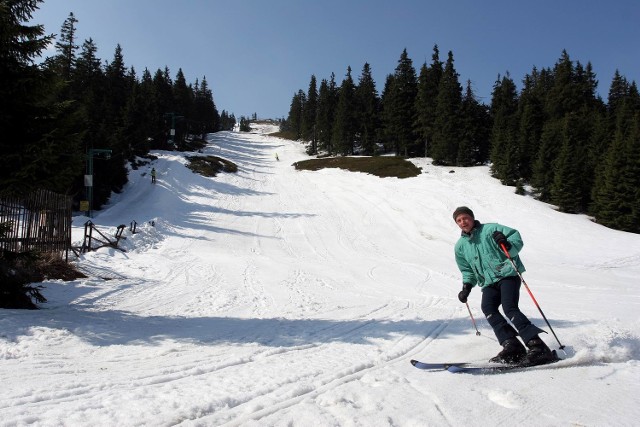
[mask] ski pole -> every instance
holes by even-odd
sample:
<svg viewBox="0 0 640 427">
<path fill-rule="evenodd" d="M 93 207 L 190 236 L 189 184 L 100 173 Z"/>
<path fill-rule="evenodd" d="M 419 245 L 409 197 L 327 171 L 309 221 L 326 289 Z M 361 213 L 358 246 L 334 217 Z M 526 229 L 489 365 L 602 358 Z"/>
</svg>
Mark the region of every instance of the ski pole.
<svg viewBox="0 0 640 427">
<path fill-rule="evenodd" d="M 514 261 L 510 255 L 504 243 L 501 243 L 500 246 L 503 251 L 512 264 L 514 269 L 517 273 L 525 287 L 530 296 L 552 333 L 559 345 L 559 349 L 564 351 L 565 346 L 561 344 L 561 343 L 549 322 L 546 317 L 541 308 L 522 275 L 519 271 Z"/>
<path fill-rule="evenodd" d="M 481 335 L 480 331 L 478 329 L 474 318 L 471 312 L 468 302 L 464 303 L 466 304 L 468 310 L 473 324 L 475 329 L 476 329 L 476 335 L 479 336 Z"/>
</svg>

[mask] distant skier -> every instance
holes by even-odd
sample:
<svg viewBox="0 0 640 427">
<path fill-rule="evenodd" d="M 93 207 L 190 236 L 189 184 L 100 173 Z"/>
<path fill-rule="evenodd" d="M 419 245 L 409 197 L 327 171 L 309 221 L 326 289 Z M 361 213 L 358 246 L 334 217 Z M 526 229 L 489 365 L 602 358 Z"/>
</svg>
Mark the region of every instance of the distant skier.
<svg viewBox="0 0 640 427">
<path fill-rule="evenodd" d="M 275 156 L 276 160 L 279 161 L 279 157 L 276 151 Z"/>
<path fill-rule="evenodd" d="M 156 182 L 156 172 L 155 168 L 152 168 L 151 173 L 151 179 L 153 184 L 157 183 Z"/>
<path fill-rule="evenodd" d="M 462 303 L 466 303 L 472 288 L 477 285 L 481 288 L 482 294 L 481 307 L 503 350 L 489 361 L 510 364 L 534 365 L 547 363 L 554 360 L 554 355 L 546 344 L 537 336 L 544 331 L 533 324 L 520 310 L 518 305 L 521 283 L 520 277 L 499 245 L 504 244 L 521 274 L 525 269 L 518 255 L 523 246 L 520 234 L 517 230 L 495 223 L 482 224 L 476 220 L 472 210 L 463 205 L 454 211 L 453 218 L 462 231 L 461 236 L 455 246 L 455 259 L 462 276 L 463 286 L 457 297 Z M 504 313 L 518 331 L 512 327 L 498 310 L 500 304 Z M 518 338 L 517 334 L 527 344 L 528 352 Z"/>
</svg>

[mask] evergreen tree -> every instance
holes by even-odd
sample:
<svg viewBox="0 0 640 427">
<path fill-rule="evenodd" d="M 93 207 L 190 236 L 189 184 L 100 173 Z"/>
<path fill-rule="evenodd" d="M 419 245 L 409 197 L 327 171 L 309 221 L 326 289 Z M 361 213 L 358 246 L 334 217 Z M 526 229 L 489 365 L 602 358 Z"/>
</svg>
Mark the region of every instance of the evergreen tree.
<svg viewBox="0 0 640 427">
<path fill-rule="evenodd" d="M 251 129 L 250 124 L 250 120 L 247 118 L 241 115 L 239 129 L 242 132 L 250 132 Z"/>
<path fill-rule="evenodd" d="M 132 125 L 136 127 L 137 136 L 133 140 L 133 154 L 141 156 L 146 155 L 151 148 L 150 141 L 156 134 L 158 129 L 160 129 L 160 122 L 161 116 L 154 101 L 156 97 L 155 94 L 155 89 L 150 71 L 145 67 L 140 83 L 136 85 L 130 101 L 133 105 L 133 110 L 135 113 L 133 120 L 129 115 L 129 120 L 135 121 Z"/>
<path fill-rule="evenodd" d="M 605 107 L 601 99 L 597 94 L 597 90 L 598 82 L 591 63 L 589 61 L 583 71 L 580 67 L 579 70 L 577 81 L 580 97 L 585 106 L 590 110 L 599 109 Z"/>
<path fill-rule="evenodd" d="M 202 81 L 195 93 L 194 120 L 202 125 L 199 131 L 204 134 L 201 136 L 203 140 L 205 137 L 204 133 L 209 133 L 218 132 L 222 127 L 219 113 L 215 103 L 212 91 L 205 76 L 204 75 Z M 235 123 L 235 118 L 233 118 L 233 123 Z"/>
<path fill-rule="evenodd" d="M 566 115 L 563 121 L 563 132 L 562 145 L 557 158 L 554 162 L 554 170 L 553 183 L 550 189 L 551 202 L 558 206 L 559 210 L 564 212 L 575 213 L 581 212 L 582 208 L 582 203 L 581 194 L 579 190 L 581 177 L 580 172 L 580 167 L 584 162 L 583 153 L 579 136 L 579 119 L 577 113 L 571 113 Z"/>
<path fill-rule="evenodd" d="M 330 126 L 330 122 L 328 125 L 328 113 L 329 113 L 327 104 L 328 94 L 328 83 L 326 79 L 322 79 L 319 86 L 317 107 L 316 122 L 316 137 L 317 141 L 315 154 L 327 149 L 327 147 L 330 143 L 330 137 L 329 141 L 324 138 L 327 133 L 325 129 Z"/>
<path fill-rule="evenodd" d="M 565 113 L 572 111 L 574 102 L 571 85 L 573 81 L 573 66 L 566 51 L 563 51 L 562 55 L 552 71 L 553 78 L 545 92 L 544 111 L 545 120 L 542 129 L 539 148 L 532 166 L 532 184 L 539 199 L 550 202 L 551 196 L 551 188 L 554 182 L 554 162 L 564 144 L 564 137 Z"/>
<path fill-rule="evenodd" d="M 226 110 L 222 110 L 220 114 L 221 126 L 221 130 L 226 131 L 230 131 L 234 129 L 236 122 L 235 117 L 233 114 L 229 114 Z"/>
<path fill-rule="evenodd" d="M 490 128 L 489 126 L 490 120 L 488 108 L 478 102 L 473 92 L 470 81 L 467 81 L 466 91 L 462 101 L 461 110 L 461 129 L 456 164 L 460 166 L 471 166 L 477 164 L 482 164 L 489 160 Z"/>
<path fill-rule="evenodd" d="M 448 57 L 440 83 L 438 93 L 433 135 L 432 154 L 434 164 L 442 164 L 453 165 L 457 163 L 459 149 L 458 145 L 461 137 L 460 133 L 462 125 L 461 113 L 462 101 L 462 88 L 458 79 L 459 76 L 454 67 L 453 53 L 450 50 Z"/>
<path fill-rule="evenodd" d="M 302 124 L 305 102 L 306 104 L 306 94 L 301 90 L 300 90 L 293 96 L 287 121 L 287 130 L 292 131 L 296 138 L 297 139 L 301 138 L 302 134 Z"/>
<path fill-rule="evenodd" d="M 590 212 L 595 215 L 596 210 L 600 204 L 597 199 L 598 193 L 602 187 L 605 174 L 605 168 L 608 150 L 613 140 L 616 132 L 618 107 L 624 100 L 628 93 L 629 85 L 625 78 L 616 70 L 609 89 L 609 95 L 608 102 L 601 113 L 596 116 L 593 133 L 590 141 L 589 158 L 589 167 L 592 172 L 590 174 L 594 179 L 592 188 Z"/>
<path fill-rule="evenodd" d="M 383 151 L 386 153 L 390 152 L 394 150 L 397 152 L 397 141 L 396 136 L 397 132 L 393 107 L 393 102 L 395 78 L 394 74 L 388 74 L 385 80 L 385 83 L 381 97 L 381 107 L 382 127 L 380 130 L 380 138 L 383 144 Z"/>
<path fill-rule="evenodd" d="M 107 91 L 107 105 L 109 109 L 107 112 L 110 120 L 117 121 L 121 112 L 126 104 L 131 86 L 131 79 L 128 77 L 123 55 L 122 47 L 118 44 L 115 49 L 113 60 L 107 64 L 105 72 Z"/>
<path fill-rule="evenodd" d="M 65 20 L 61 29 L 60 36 L 55 46 L 58 53 L 56 60 L 59 63 L 61 76 L 65 80 L 69 80 L 75 67 L 76 55 L 76 51 L 80 47 L 76 45 L 76 29 L 75 25 L 78 21 L 72 11 L 66 20 Z"/>
<path fill-rule="evenodd" d="M 471 82 L 467 80 L 467 86 L 465 95 L 461 103 L 460 112 L 460 122 L 459 137 L 457 145 L 457 152 L 455 164 L 459 166 L 471 166 L 474 164 L 475 150 L 475 127 L 472 118 L 472 111 L 474 107 L 475 98 L 471 86 Z"/>
<path fill-rule="evenodd" d="M 90 121 L 102 115 L 96 111 L 98 106 L 101 106 L 104 95 L 104 73 L 101 66 L 100 59 L 96 57 L 97 47 L 93 40 L 90 38 L 83 42 L 80 54 L 75 63 L 75 70 L 72 81 L 73 91 L 77 100 L 84 106 L 87 117 Z M 96 130 L 89 128 L 91 133 Z"/>
<path fill-rule="evenodd" d="M 32 0 L 15 0 L 10 2 L 3 2 L 0 8 L 0 95 L 0 127 L 4 133 L 0 141 L 0 149 L 5 164 L 0 173 L 0 187 L 4 192 L 11 191 L 20 192 L 35 188 L 43 188 L 59 192 L 68 192 L 73 178 L 82 168 L 82 151 L 79 146 L 80 132 L 78 114 L 71 103 L 61 101 L 61 87 L 59 77 L 53 70 L 35 65 L 36 60 L 53 38 L 45 35 L 42 25 L 31 26 L 24 23 L 30 20 L 39 2 Z"/>
<path fill-rule="evenodd" d="M 550 94 L 556 85 L 556 76 L 555 71 L 550 71 L 553 77 L 549 87 L 544 91 L 543 122 L 538 145 L 534 160 L 531 165 L 531 182 L 539 199 L 545 201 L 550 201 L 551 197 L 551 187 L 554 181 L 554 174 L 553 163 L 557 156 L 559 149 L 564 143 L 563 125 L 564 127 L 564 115 L 558 118 L 558 113 L 553 114 L 553 109 L 549 107 L 549 102 Z M 521 118 L 521 127 L 530 125 Z M 531 132 L 535 133 L 536 131 L 534 122 Z M 521 145 L 527 142 L 521 140 Z M 554 90 L 558 93 L 558 88 Z"/>
<path fill-rule="evenodd" d="M 380 126 L 379 119 L 379 115 L 380 103 L 376 88 L 375 82 L 372 76 L 370 65 L 365 63 L 356 89 L 357 115 L 357 128 L 358 142 L 364 155 L 373 155 L 376 151 L 377 134 Z"/>
<path fill-rule="evenodd" d="M 98 131 L 100 138 L 93 140 L 89 140 L 89 148 L 106 149 L 111 149 L 113 154 L 107 159 L 100 159 L 94 162 L 93 177 L 93 208 L 98 209 L 108 200 L 112 192 L 119 192 L 128 180 L 127 175 L 126 161 L 131 155 L 130 141 L 123 138 L 121 133 L 124 126 L 124 113 L 135 79 L 135 73 L 126 69 L 121 47 L 118 43 L 115 49 L 113 60 L 105 66 L 105 88 L 104 103 Z"/>
<path fill-rule="evenodd" d="M 532 180 L 537 191 L 543 200 L 551 200 L 558 204 L 561 209 L 572 212 L 582 212 L 588 209 L 594 181 L 593 170 L 597 168 L 596 160 L 588 153 L 597 129 L 594 125 L 604 110 L 602 102 L 596 95 L 597 82 L 590 63 L 584 68 L 579 61 L 574 65 L 565 50 L 553 69 L 553 82 L 547 93 L 545 107 L 547 118 L 541 139 L 542 143 L 533 169 Z M 574 175 L 582 177 L 572 186 L 561 182 L 566 179 L 571 180 Z M 574 194 L 568 195 L 569 190 Z M 569 161 L 567 156 L 572 157 Z"/>
<path fill-rule="evenodd" d="M 151 147 L 150 140 L 158 131 L 160 124 L 160 114 L 155 103 L 155 89 L 151 73 L 145 68 L 141 81 L 134 83 L 127 102 L 123 112 L 122 126 L 119 130 L 118 137 L 122 140 L 128 142 L 128 158 L 132 160 L 134 156 L 142 156 L 146 155 Z"/>
<path fill-rule="evenodd" d="M 579 89 L 575 83 L 576 79 L 574 65 L 565 49 L 563 51 L 561 57 L 555 65 L 553 70 L 554 78 L 553 86 L 549 90 L 545 104 L 548 116 L 550 120 L 556 120 L 563 119 L 566 114 L 575 111 L 580 107 L 581 101 L 579 94 Z"/>
<path fill-rule="evenodd" d="M 187 136 L 188 132 L 187 126 L 190 118 L 193 118 L 193 114 L 195 99 L 195 95 L 192 88 L 187 83 L 183 72 L 180 67 L 173 82 L 172 90 L 174 105 L 172 112 L 175 114 L 174 121 L 175 128 L 174 143 L 180 147 L 182 146 Z"/>
<path fill-rule="evenodd" d="M 402 155 L 407 156 L 416 153 L 418 150 L 413 130 L 413 126 L 416 116 L 417 78 L 412 61 L 409 57 L 405 48 L 398 61 L 393 78 L 392 84 L 388 87 L 389 91 L 385 95 L 385 125 L 387 128 L 387 135 L 393 137 L 396 155 Z M 423 143 L 419 145 L 423 148 Z"/>
<path fill-rule="evenodd" d="M 315 136 L 315 130 L 318 101 L 318 97 L 317 84 L 315 75 L 312 75 L 311 78 L 306 96 L 306 101 L 304 105 L 304 110 L 302 115 L 301 134 L 302 139 L 306 141 L 311 141 L 310 149 L 310 153 L 314 154 L 317 152 Z"/>
<path fill-rule="evenodd" d="M 94 142 L 96 138 L 100 138 L 99 146 L 103 145 L 102 140 L 105 136 L 99 134 L 99 124 L 104 114 L 106 90 L 105 74 L 101 66 L 100 60 L 96 55 L 97 51 L 97 47 L 93 40 L 90 38 L 83 42 L 80 54 L 76 61 L 76 67 L 72 82 L 73 87 L 72 92 L 83 108 L 85 119 L 87 123 L 87 136 L 85 139 L 85 146 L 90 143 L 89 138 Z"/>
<path fill-rule="evenodd" d="M 192 108 L 194 100 L 194 95 L 193 90 L 187 83 L 183 72 L 181 68 L 179 68 L 172 86 L 174 105 L 174 112 L 185 117 L 192 115 Z"/>
<path fill-rule="evenodd" d="M 506 185 L 514 185 L 520 177 L 518 172 L 519 168 L 519 157 L 517 139 L 518 122 L 517 118 L 518 104 L 518 97 L 515 84 L 508 74 L 496 82 L 492 96 L 491 113 L 493 122 L 491 140 L 492 149 L 491 153 L 492 171 L 493 175 Z"/>
<path fill-rule="evenodd" d="M 640 96 L 637 96 L 638 92 L 634 82 L 632 82 L 632 92 L 635 94 L 634 105 L 635 115 L 633 121 L 630 125 L 630 130 L 627 139 L 625 148 L 627 155 L 627 160 L 628 164 L 625 175 L 625 179 L 627 183 L 631 198 L 631 213 L 626 220 L 626 230 L 635 233 L 640 233 Z"/>
<path fill-rule="evenodd" d="M 628 95 L 619 100 L 615 137 L 607 153 L 603 175 L 598 181 L 598 186 L 594 191 L 594 210 L 597 222 L 610 227 L 631 232 L 640 233 L 640 204 L 638 200 L 640 193 L 640 97 L 634 83 L 630 88 Z"/>
<path fill-rule="evenodd" d="M 107 142 L 109 135 L 109 129 L 105 126 L 103 118 L 106 106 L 105 99 L 106 87 L 104 74 L 100 60 L 96 55 L 97 47 L 94 41 L 90 38 L 84 41 L 76 61 L 71 83 L 71 90 L 66 94 L 72 94 L 78 104 L 82 120 L 84 124 L 84 130 L 82 138 L 82 152 L 86 155 L 90 147 L 103 148 L 107 147 Z M 77 195 L 77 199 L 89 200 L 85 193 L 84 176 L 79 174 L 74 181 L 72 193 Z"/>
<path fill-rule="evenodd" d="M 356 105 L 355 86 L 351 74 L 351 68 L 348 66 L 346 75 L 341 84 L 338 94 L 338 102 L 336 108 L 335 119 L 332 131 L 332 144 L 337 154 L 348 155 L 354 154 L 354 147 L 356 130 L 355 121 L 355 111 Z"/>
<path fill-rule="evenodd" d="M 424 64 L 421 68 L 418 80 L 416 102 L 416 119 L 414 127 L 417 138 L 418 149 L 424 143 L 424 155 L 429 156 L 431 152 L 430 144 L 433 140 L 434 129 L 437 103 L 438 91 L 443 72 L 443 64 L 440 60 L 438 47 L 436 44 L 433 49 L 432 62 L 430 66 Z M 422 155 L 422 150 L 419 149 L 417 155 Z"/>
<path fill-rule="evenodd" d="M 329 81 L 323 79 L 320 86 L 317 109 L 317 114 L 316 129 L 318 141 L 318 151 L 324 151 L 330 155 L 334 153 L 334 149 L 331 143 L 334 119 L 338 98 L 338 90 L 335 81 L 335 75 L 332 73 Z"/>
<path fill-rule="evenodd" d="M 592 151 L 601 152 L 601 147 L 603 143 L 602 126 L 605 122 L 606 108 L 602 100 L 597 94 L 598 81 L 589 61 L 585 68 L 578 61 L 576 65 L 575 82 L 577 95 L 579 99 L 579 108 L 575 111 L 576 117 L 576 125 L 574 133 L 577 147 L 577 156 L 576 160 L 577 174 L 581 177 L 576 188 L 580 202 L 578 212 L 588 212 L 592 203 L 592 193 L 595 186 L 596 176 L 594 172 L 598 169 L 601 159 L 594 156 Z"/>
<path fill-rule="evenodd" d="M 173 86 L 172 80 L 169 73 L 169 70 L 166 66 L 164 70 L 158 69 L 155 73 L 153 79 L 154 90 L 155 96 L 155 100 L 158 110 L 162 116 L 161 127 L 156 133 L 154 148 L 161 148 L 165 149 L 172 148 L 168 146 L 169 135 L 171 126 L 171 117 L 170 115 L 174 113 Z"/>
<path fill-rule="evenodd" d="M 608 97 L 608 110 L 613 118 L 613 122 L 615 122 L 615 118 L 618 107 L 627 95 L 628 93 L 629 84 L 624 76 L 620 75 L 619 70 L 616 69 L 612 82 L 610 86 Z"/>
<path fill-rule="evenodd" d="M 519 171 L 520 177 L 526 181 L 530 181 L 533 173 L 533 163 L 539 149 L 543 126 L 545 121 L 544 112 L 544 98 L 545 94 L 540 74 L 535 67 L 530 75 L 526 75 L 523 82 L 523 88 L 520 95 L 518 105 L 518 132 L 517 136 L 519 160 Z"/>
<path fill-rule="evenodd" d="M 592 182 L 590 189 L 591 194 L 587 203 L 587 212 L 595 216 L 594 208 L 595 204 L 595 196 L 597 189 L 600 185 L 600 180 L 604 177 L 605 161 L 610 143 L 612 139 L 608 124 L 608 113 L 603 112 L 600 114 L 596 115 L 595 122 L 593 125 L 593 132 L 589 143 L 589 147 L 587 153 L 588 164 L 584 167 L 589 169 L 590 178 Z"/>
<path fill-rule="evenodd" d="M 564 119 L 560 120 L 551 120 L 545 122 L 542 133 L 540 147 L 533 165 L 532 185 L 539 199 L 543 201 L 550 201 L 551 195 L 551 190 L 554 180 L 554 162 L 560 147 L 564 146 L 564 132 L 563 134 Z"/>
</svg>

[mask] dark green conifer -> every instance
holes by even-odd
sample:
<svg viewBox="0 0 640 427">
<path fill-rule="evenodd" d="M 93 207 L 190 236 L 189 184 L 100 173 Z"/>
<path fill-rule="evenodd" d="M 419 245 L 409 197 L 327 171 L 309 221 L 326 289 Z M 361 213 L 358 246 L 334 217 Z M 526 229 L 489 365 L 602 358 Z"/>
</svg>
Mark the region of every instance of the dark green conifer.
<svg viewBox="0 0 640 427">
<path fill-rule="evenodd" d="M 397 132 L 393 104 L 395 77 L 393 74 L 388 74 L 385 80 L 385 83 L 381 97 L 381 111 L 382 125 L 379 136 L 383 145 L 383 152 L 386 153 L 393 151 L 398 151 L 397 144 Z"/>
<path fill-rule="evenodd" d="M 488 155 L 490 140 L 489 115 L 487 107 L 479 103 L 474 95 L 470 81 L 468 80 L 460 111 L 461 122 L 460 139 L 456 161 L 456 164 L 460 166 L 470 166 L 485 163 L 488 159 Z"/>
<path fill-rule="evenodd" d="M 580 139 L 579 118 L 577 113 L 568 113 L 563 120 L 563 132 L 562 145 L 557 157 L 553 163 L 555 171 L 553 178 L 553 182 L 550 189 L 551 202 L 558 206 L 559 210 L 564 212 L 575 213 L 581 212 L 582 208 L 582 201 L 580 189 L 581 171 L 581 166 L 585 163 L 584 153 Z"/>
<path fill-rule="evenodd" d="M 425 62 L 421 68 L 418 80 L 416 102 L 416 120 L 414 124 L 418 147 L 424 144 L 424 152 L 419 151 L 417 155 L 422 155 L 431 156 L 431 148 L 430 146 L 433 141 L 433 136 L 437 102 L 438 91 L 443 72 L 443 64 L 440 60 L 438 47 L 436 44 L 433 49 L 432 62 L 428 67 Z"/>
<path fill-rule="evenodd" d="M 335 111 L 337 100 L 337 91 L 334 74 L 332 72 L 330 81 L 323 79 L 320 85 L 318 100 L 316 130 L 318 142 L 318 151 L 323 151 L 329 154 L 333 154 L 333 148 L 331 144 L 331 140 Z"/>
<path fill-rule="evenodd" d="M 380 102 L 376 88 L 375 82 L 372 76 L 371 68 L 369 64 L 365 62 L 356 90 L 356 105 L 357 142 L 364 155 L 373 155 L 376 151 L 377 136 L 380 125 L 380 120 L 379 115 L 380 111 Z"/>
<path fill-rule="evenodd" d="M 438 90 L 437 102 L 435 115 L 432 150 L 432 155 L 434 164 L 454 165 L 457 164 L 459 149 L 459 144 L 461 139 L 462 119 L 461 115 L 462 101 L 462 87 L 459 82 L 459 76 L 454 66 L 453 52 L 449 51 L 447 60 Z"/>
<path fill-rule="evenodd" d="M 0 145 L 4 165 L 0 174 L 0 188 L 4 191 L 24 192 L 34 188 L 43 188 L 63 193 L 68 192 L 75 175 L 82 172 L 82 150 L 79 145 L 81 131 L 78 111 L 72 103 L 62 99 L 61 94 L 65 86 L 58 73 L 51 67 L 39 67 L 36 60 L 53 38 L 45 35 L 42 25 L 27 25 L 39 2 L 31 0 L 15 0 L 10 2 L 3 2 L 0 8 L 1 43 L 0 48 L 0 126 L 3 132 Z"/>
<path fill-rule="evenodd" d="M 354 154 L 355 138 L 357 129 L 355 121 L 356 119 L 356 103 L 355 86 L 351 74 L 351 68 L 347 67 L 347 73 L 341 84 L 339 91 L 334 123 L 332 131 L 332 144 L 337 154 L 348 155 Z"/>
<path fill-rule="evenodd" d="M 554 162 L 557 157 L 559 149 L 564 143 L 564 132 L 563 134 L 564 119 L 559 120 L 546 121 L 543 127 L 540 146 L 533 165 L 532 185 L 538 198 L 543 201 L 550 201 L 551 195 L 551 190 L 554 180 Z"/>
<path fill-rule="evenodd" d="M 309 152 L 314 155 L 317 151 L 315 130 L 317 111 L 318 95 L 316 79 L 315 75 L 312 75 L 310 81 L 306 97 L 302 119 L 301 128 L 301 138 L 306 141 L 311 141 Z"/>
<path fill-rule="evenodd" d="M 201 83 L 195 93 L 194 120 L 202 124 L 201 132 L 203 133 L 202 138 L 204 139 L 204 134 L 217 132 L 223 129 L 219 113 L 216 104 L 214 100 L 213 93 L 209 86 L 206 76 L 203 76 Z M 235 119 L 232 120 L 235 124 Z"/>
<path fill-rule="evenodd" d="M 287 121 L 287 130 L 293 133 L 296 139 L 302 138 L 302 123 L 304 111 L 304 107 L 306 102 L 306 95 L 303 90 L 299 90 L 293 97 L 290 105 L 290 109 Z"/>
<path fill-rule="evenodd" d="M 617 108 L 617 119 L 615 136 L 606 156 L 605 165 L 602 171 L 602 177 L 597 181 L 598 185 L 594 191 L 594 210 L 597 221 L 604 225 L 621 230 L 640 233 L 640 204 L 638 200 L 640 193 L 640 100 L 636 86 L 633 84 L 629 86 L 628 93 L 624 98 L 620 99 Z"/>
<path fill-rule="evenodd" d="M 518 105 L 518 132 L 517 137 L 518 141 L 519 165 L 520 177 L 526 181 L 530 181 L 533 173 L 533 164 L 539 149 L 541 137 L 545 119 L 544 112 L 544 98 L 545 94 L 543 85 L 540 74 L 534 66 L 533 72 L 525 77 L 522 90 L 520 94 Z"/>
<path fill-rule="evenodd" d="M 76 56 L 76 52 L 79 47 L 76 43 L 76 29 L 75 25 L 78 21 L 72 11 L 63 24 L 57 41 L 55 45 L 58 54 L 54 59 L 60 67 L 60 74 L 64 80 L 70 80 L 75 67 Z"/>
<path fill-rule="evenodd" d="M 492 144 L 491 157 L 493 175 L 506 185 L 515 185 L 519 177 L 519 156 L 517 139 L 518 129 L 517 113 L 518 109 L 518 97 L 515 84 L 508 74 L 495 83 L 492 96 L 491 113 L 493 123 L 491 140 Z"/>
<path fill-rule="evenodd" d="M 409 57 L 405 48 L 398 61 L 393 78 L 393 83 L 390 87 L 390 92 L 386 94 L 385 109 L 386 125 L 389 131 L 388 134 L 393 135 L 396 154 L 405 156 L 414 155 L 417 151 L 417 145 L 413 130 L 416 113 L 417 79 L 415 70 L 412 61 Z"/>
</svg>

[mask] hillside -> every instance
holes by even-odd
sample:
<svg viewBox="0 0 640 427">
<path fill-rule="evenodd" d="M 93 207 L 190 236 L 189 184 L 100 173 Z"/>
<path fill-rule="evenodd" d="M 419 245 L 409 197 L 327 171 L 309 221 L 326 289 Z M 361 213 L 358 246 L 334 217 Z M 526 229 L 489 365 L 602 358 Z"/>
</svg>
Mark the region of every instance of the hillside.
<svg viewBox="0 0 640 427">
<path fill-rule="evenodd" d="M 0 310 L 0 373 L 4 386 L 0 392 L 0 425 L 185 426 L 340 426 L 508 425 L 531 426 L 634 425 L 640 412 L 632 396 L 640 394 L 640 334 L 636 328 L 639 318 L 640 236 L 604 228 L 583 216 L 563 214 L 492 179 L 487 167 L 465 168 L 435 167 L 428 158 L 411 160 L 423 173 L 403 180 L 341 170 L 296 171 L 292 163 L 308 159 L 301 144 L 267 135 L 272 129 L 263 126 L 251 134 L 224 132 L 212 135 L 202 155 L 216 156 L 236 163 L 239 171 L 206 178 L 188 169 L 184 153 L 158 151 L 153 165 L 130 172 L 130 183 L 91 221 L 113 234 L 118 225 L 138 222 L 138 233 L 125 232 L 124 252 L 106 248 L 84 255 L 76 264 L 91 277 L 68 282 L 45 281 L 47 304 L 39 311 Z M 474 289 L 468 301 L 482 334 L 477 337 L 465 306 L 456 297 L 461 285 L 452 250 L 460 232 L 450 216 L 456 206 L 469 205 L 482 222 L 499 222 L 521 230 L 525 243 L 522 258 L 527 270 L 524 276 L 567 351 L 567 359 L 549 368 L 495 375 L 469 375 L 419 371 L 409 364 L 410 359 L 485 361 L 500 349 L 480 310 L 480 293 Z M 520 307 L 541 327 L 548 328 L 524 291 Z M 81 241 L 85 217 L 74 218 L 74 240 Z M 152 166 L 158 171 L 158 184 L 152 185 L 148 173 Z M 559 347 L 550 334 L 543 337 L 552 348 Z"/>
</svg>

